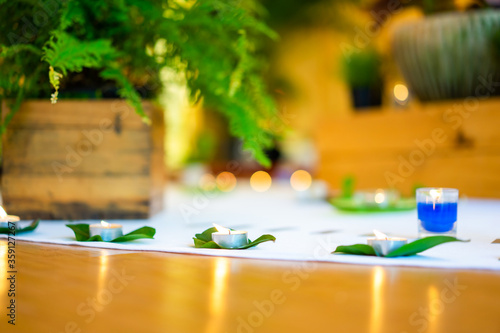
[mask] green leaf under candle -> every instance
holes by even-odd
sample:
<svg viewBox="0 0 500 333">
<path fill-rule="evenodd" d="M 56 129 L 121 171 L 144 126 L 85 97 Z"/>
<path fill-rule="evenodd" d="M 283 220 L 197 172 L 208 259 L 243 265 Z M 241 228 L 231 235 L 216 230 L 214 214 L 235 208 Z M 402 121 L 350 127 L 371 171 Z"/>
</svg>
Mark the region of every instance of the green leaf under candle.
<svg viewBox="0 0 500 333">
<path fill-rule="evenodd" d="M 376 256 L 376 253 L 372 246 L 365 244 L 353 244 L 355 245 L 342 246 L 338 246 L 333 253 L 339 253 L 352 254 L 359 255 Z"/>
<path fill-rule="evenodd" d="M 426 237 L 412 242 L 404 245 L 397 249 L 387 254 L 386 257 L 409 256 L 422 252 L 433 247 L 444 243 L 451 242 L 459 241 L 464 242 L 463 240 L 460 240 L 454 237 L 448 236 L 429 236 L 431 237 Z"/>
</svg>

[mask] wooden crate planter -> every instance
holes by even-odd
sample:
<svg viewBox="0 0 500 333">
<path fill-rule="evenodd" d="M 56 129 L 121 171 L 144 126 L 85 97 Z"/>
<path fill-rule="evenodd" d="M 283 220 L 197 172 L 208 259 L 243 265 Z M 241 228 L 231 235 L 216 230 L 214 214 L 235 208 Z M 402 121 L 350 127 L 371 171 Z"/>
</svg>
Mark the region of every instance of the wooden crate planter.
<svg viewBox="0 0 500 333">
<path fill-rule="evenodd" d="M 8 127 L 3 139 L 3 159 L 2 190 L 3 204 L 7 212 L 20 216 L 24 219 L 40 218 L 45 219 L 119 219 L 146 218 L 161 210 L 163 205 L 164 173 L 164 131 L 163 112 L 146 101 L 144 107 L 154 123 L 150 126 L 144 124 L 131 107 L 124 100 L 78 101 L 61 101 L 54 105 L 47 101 L 26 101 Z"/>
</svg>

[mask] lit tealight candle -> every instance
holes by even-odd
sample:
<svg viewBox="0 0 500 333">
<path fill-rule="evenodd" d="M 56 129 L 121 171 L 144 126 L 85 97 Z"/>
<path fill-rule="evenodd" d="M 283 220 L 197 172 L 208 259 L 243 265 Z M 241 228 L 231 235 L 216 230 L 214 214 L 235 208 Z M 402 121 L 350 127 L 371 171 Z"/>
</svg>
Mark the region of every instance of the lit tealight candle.
<svg viewBox="0 0 500 333">
<path fill-rule="evenodd" d="M 1 205 L 0 208 L 0 228 L 3 228 L 10 229 L 13 223 L 14 223 L 16 229 L 18 229 L 20 224 L 16 223 L 20 221 L 20 217 L 13 215 L 8 215 Z M 9 227 L 9 222 L 11 223 Z"/>
<path fill-rule="evenodd" d="M 234 231 L 216 224 L 214 222 L 213 226 L 217 229 L 217 232 L 212 233 L 212 239 L 215 243 L 224 248 L 238 248 L 247 244 L 248 244 L 248 231 L 238 231 L 234 230 Z"/>
<path fill-rule="evenodd" d="M 100 235 L 103 241 L 110 241 L 119 237 L 123 236 L 122 225 L 118 224 L 111 224 L 103 221 L 99 224 L 93 224 L 89 226 L 90 237 Z"/>
<path fill-rule="evenodd" d="M 386 189 L 378 189 L 374 190 L 366 190 L 356 191 L 354 194 L 353 199 L 356 204 L 360 206 L 375 207 L 386 208 L 395 204 L 399 199 L 399 192 L 394 190 Z"/>
<path fill-rule="evenodd" d="M 408 243 L 406 238 L 395 238 L 389 237 L 383 233 L 377 230 L 373 230 L 376 238 L 368 238 L 367 243 L 374 248 L 375 252 L 379 255 L 384 256 Z"/>
</svg>

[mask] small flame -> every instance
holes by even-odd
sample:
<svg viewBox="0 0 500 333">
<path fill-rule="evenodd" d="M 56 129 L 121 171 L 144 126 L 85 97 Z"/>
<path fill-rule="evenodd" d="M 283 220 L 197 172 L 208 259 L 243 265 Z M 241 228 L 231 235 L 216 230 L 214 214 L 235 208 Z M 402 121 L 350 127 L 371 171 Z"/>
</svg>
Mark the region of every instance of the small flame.
<svg viewBox="0 0 500 333">
<path fill-rule="evenodd" d="M 0 206 L 0 218 L 5 218 L 7 217 L 7 213 L 6 212 L 3 208 L 4 207 Z"/>
<path fill-rule="evenodd" d="M 230 231 L 230 229 L 223 227 L 215 223 L 213 223 L 213 225 L 217 230 L 219 232 L 228 234 L 232 233 Z"/>
<path fill-rule="evenodd" d="M 102 220 L 101 219 L 101 223 L 102 227 L 107 228 L 111 225 L 110 224 Z"/>
<path fill-rule="evenodd" d="M 386 239 L 387 241 L 388 237 L 386 234 L 385 234 L 379 231 L 374 229 L 373 231 L 375 235 L 376 239 Z"/>
<path fill-rule="evenodd" d="M 439 200 L 442 195 L 442 190 L 438 189 L 431 189 L 429 192 L 429 194 L 432 198 L 434 200 Z"/>
</svg>

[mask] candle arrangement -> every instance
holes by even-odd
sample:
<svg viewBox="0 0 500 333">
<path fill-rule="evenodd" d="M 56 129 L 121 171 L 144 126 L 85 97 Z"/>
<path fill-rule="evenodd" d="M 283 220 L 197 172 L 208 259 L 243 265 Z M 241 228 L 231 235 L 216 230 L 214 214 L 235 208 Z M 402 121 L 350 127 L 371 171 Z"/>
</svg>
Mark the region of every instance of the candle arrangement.
<svg viewBox="0 0 500 333">
<path fill-rule="evenodd" d="M 39 220 L 37 219 L 33 221 L 27 226 L 23 227 L 21 226 L 20 217 L 15 215 L 8 215 L 1 205 L 0 207 L 0 234 L 9 234 L 13 235 L 24 232 L 31 231 L 37 228 L 39 224 Z"/>
<path fill-rule="evenodd" d="M 381 256 L 385 256 L 393 251 L 394 251 L 407 244 L 407 238 L 397 238 L 389 237 L 383 233 L 377 230 L 373 230 L 376 237 L 367 239 L 367 244 L 373 247 L 377 255 Z"/>
<path fill-rule="evenodd" d="M 330 203 L 338 209 L 343 211 L 356 212 L 378 212 L 401 211 L 416 209 L 415 198 L 401 198 L 398 191 L 390 189 L 376 189 L 374 190 L 363 190 L 355 191 L 347 196 L 341 196 L 331 199 Z"/>
<path fill-rule="evenodd" d="M 96 236 L 100 236 L 102 239 L 102 241 L 108 242 L 119 237 L 123 236 L 122 226 L 118 224 L 111 224 L 103 221 L 99 224 L 93 224 L 89 226 L 89 230 L 90 238 Z"/>
<path fill-rule="evenodd" d="M 229 229 L 213 223 L 213 225 L 217 230 L 217 232 L 212 233 L 212 241 L 214 242 L 222 248 L 226 248 L 230 249 L 239 248 L 248 244 L 248 232 L 244 231 L 232 231 Z"/>
<path fill-rule="evenodd" d="M 357 205 L 362 206 L 371 207 L 386 208 L 395 204 L 399 200 L 400 196 L 398 191 L 390 189 L 378 189 L 374 190 L 365 190 L 355 191 L 353 196 L 353 200 Z"/>
<path fill-rule="evenodd" d="M 374 230 L 375 238 L 367 238 L 367 244 L 342 245 L 337 247 L 333 253 L 336 254 L 348 254 L 372 256 L 387 257 L 387 258 L 403 256 L 412 256 L 438 245 L 449 242 L 463 241 L 451 236 L 432 236 L 419 239 L 409 243 L 408 243 L 406 238 L 390 237 L 378 231 Z"/>
<path fill-rule="evenodd" d="M 248 233 L 245 231 L 234 230 L 220 226 L 216 224 L 212 224 L 215 226 L 207 229 L 201 233 L 197 234 L 193 238 L 195 248 L 202 248 L 225 249 L 247 249 L 255 246 L 261 243 L 269 241 L 274 241 L 277 239 L 273 236 L 268 234 L 262 235 L 254 241 L 248 240 Z"/>
<path fill-rule="evenodd" d="M 102 220 L 100 224 L 66 224 L 67 227 L 73 230 L 77 241 L 93 241 L 116 242 L 124 242 L 133 240 L 146 238 L 153 239 L 156 232 L 154 228 L 146 226 L 135 230 L 124 235 L 122 225 L 118 224 L 110 224 Z"/>
<path fill-rule="evenodd" d="M 456 236 L 457 224 L 457 205 L 459 192 L 457 189 L 445 188 L 421 188 L 416 191 L 417 202 L 419 238 L 432 235 L 439 235 Z"/>
<path fill-rule="evenodd" d="M 13 224 L 15 227 L 15 229 L 19 229 L 19 225 L 18 223 L 20 220 L 19 216 L 12 215 L 8 215 L 1 205 L 0 207 L 0 228 L 10 229 Z"/>
</svg>

